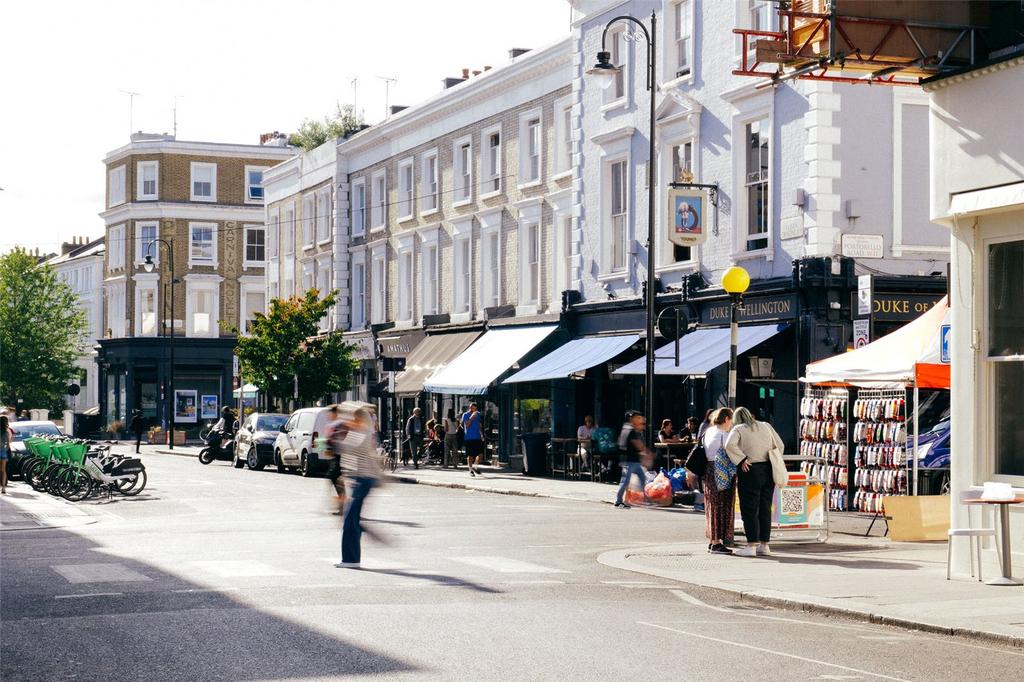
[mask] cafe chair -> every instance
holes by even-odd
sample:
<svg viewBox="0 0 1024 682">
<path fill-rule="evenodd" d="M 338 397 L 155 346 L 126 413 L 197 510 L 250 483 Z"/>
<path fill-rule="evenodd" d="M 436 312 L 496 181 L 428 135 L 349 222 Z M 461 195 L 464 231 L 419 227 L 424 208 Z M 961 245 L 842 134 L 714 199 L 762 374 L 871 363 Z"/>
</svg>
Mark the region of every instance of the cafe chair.
<svg viewBox="0 0 1024 682">
<path fill-rule="evenodd" d="M 947 554 L 947 580 L 950 580 L 951 570 L 951 556 L 952 540 L 956 537 L 967 537 L 970 543 L 971 561 L 971 576 L 975 577 L 974 568 L 976 558 L 977 562 L 977 581 L 982 582 L 982 560 L 981 547 L 983 538 L 991 536 L 996 543 L 996 528 L 973 528 L 972 515 L 972 505 L 967 504 L 968 528 L 952 528 L 948 529 Z M 959 500 L 962 505 L 968 501 L 980 498 L 982 490 L 967 490 L 959 492 Z M 997 550 L 997 556 L 1002 557 Z M 982 514 L 982 522 L 984 519 L 984 514 Z"/>
</svg>

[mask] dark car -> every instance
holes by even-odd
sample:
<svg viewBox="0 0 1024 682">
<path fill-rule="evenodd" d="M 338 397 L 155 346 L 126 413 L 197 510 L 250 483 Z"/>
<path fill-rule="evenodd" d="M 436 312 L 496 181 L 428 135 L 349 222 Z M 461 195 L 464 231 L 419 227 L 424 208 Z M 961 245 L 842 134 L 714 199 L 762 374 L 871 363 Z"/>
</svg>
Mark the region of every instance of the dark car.
<svg viewBox="0 0 1024 682">
<path fill-rule="evenodd" d="M 245 420 L 237 432 L 236 439 L 234 466 L 239 469 L 247 465 L 250 470 L 261 470 L 268 464 L 274 464 L 274 443 L 280 432 L 280 428 L 288 421 L 288 415 L 268 413 L 252 413 Z"/>
<path fill-rule="evenodd" d="M 8 472 L 15 475 L 20 469 L 20 463 L 27 453 L 23 441 L 27 438 L 38 436 L 62 436 L 63 434 L 53 422 L 47 421 L 26 421 L 16 422 L 12 421 L 8 424 L 14 432 L 14 436 L 11 446 L 11 456 L 8 465 Z"/>
<path fill-rule="evenodd" d="M 918 440 L 918 468 L 948 468 L 950 464 L 950 421 L 947 419 L 940 422 L 927 432 L 919 435 Z M 912 438 L 908 440 L 912 447 Z"/>
</svg>

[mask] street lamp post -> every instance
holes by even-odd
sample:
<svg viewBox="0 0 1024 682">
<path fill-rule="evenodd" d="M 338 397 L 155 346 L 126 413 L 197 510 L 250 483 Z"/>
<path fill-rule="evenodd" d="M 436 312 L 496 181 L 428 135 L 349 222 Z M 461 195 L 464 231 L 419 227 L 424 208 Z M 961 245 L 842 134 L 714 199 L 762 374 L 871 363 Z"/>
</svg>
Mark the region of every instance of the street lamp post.
<svg viewBox="0 0 1024 682">
<path fill-rule="evenodd" d="M 726 270 L 722 278 L 722 286 L 730 296 L 731 319 L 730 330 L 730 352 L 728 394 L 729 407 L 734 409 L 736 405 L 737 379 L 738 316 L 744 305 L 742 296 L 749 286 L 750 278 L 746 270 L 738 266 L 733 266 Z"/>
<path fill-rule="evenodd" d="M 174 349 L 174 285 L 177 281 L 175 277 L 172 243 L 158 237 L 147 245 L 144 263 L 144 269 L 148 272 L 153 272 L 154 264 L 150 251 L 158 242 L 167 247 L 171 280 L 170 284 L 170 319 L 169 354 L 169 369 L 166 382 L 166 391 L 164 396 L 169 438 L 169 449 L 173 450 L 175 433 L 173 404 L 174 398 L 174 368 L 175 364 Z"/>
<path fill-rule="evenodd" d="M 601 50 L 597 55 L 597 63 L 586 73 L 598 77 L 601 88 L 606 90 L 614 81 L 621 68 L 611 63 L 611 55 L 607 48 L 607 36 L 610 27 L 617 22 L 624 21 L 635 24 L 647 42 L 647 76 L 646 87 L 650 94 L 649 158 L 647 166 L 648 208 L 647 264 L 645 297 L 646 301 L 645 414 L 647 421 L 647 438 L 649 443 L 653 441 L 655 417 L 654 410 L 655 339 L 654 335 L 656 314 L 655 269 L 655 254 L 654 250 L 655 232 L 655 124 L 656 99 L 655 95 L 656 73 L 656 15 L 652 11 L 650 30 L 638 19 L 629 15 L 616 16 L 607 23 L 602 34 Z M 635 32 L 632 39 L 639 40 Z"/>
</svg>

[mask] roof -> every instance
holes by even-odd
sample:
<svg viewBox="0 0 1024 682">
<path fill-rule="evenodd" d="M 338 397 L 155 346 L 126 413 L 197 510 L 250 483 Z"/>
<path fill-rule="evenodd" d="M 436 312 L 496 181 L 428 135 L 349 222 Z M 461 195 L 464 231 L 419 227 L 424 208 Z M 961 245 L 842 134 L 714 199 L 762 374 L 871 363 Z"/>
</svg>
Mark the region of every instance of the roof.
<svg viewBox="0 0 1024 682">
<path fill-rule="evenodd" d="M 924 79 L 920 83 L 927 92 L 938 89 L 967 77 L 973 77 L 1009 66 L 1018 65 L 1024 65 L 1024 44 L 1011 51 L 998 57 Z"/>
<path fill-rule="evenodd" d="M 66 253 L 57 255 L 44 262 L 48 265 L 56 265 L 61 264 L 85 257 L 102 255 L 105 251 L 105 237 L 100 237 L 88 243 L 77 246 Z"/>
</svg>

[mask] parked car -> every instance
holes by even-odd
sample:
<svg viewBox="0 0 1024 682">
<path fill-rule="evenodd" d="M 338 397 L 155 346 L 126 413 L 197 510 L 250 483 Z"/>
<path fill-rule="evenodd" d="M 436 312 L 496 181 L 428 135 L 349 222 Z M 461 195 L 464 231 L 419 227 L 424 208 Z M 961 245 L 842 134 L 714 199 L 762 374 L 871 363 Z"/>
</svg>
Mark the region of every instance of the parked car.
<svg viewBox="0 0 1024 682">
<path fill-rule="evenodd" d="M 288 420 L 288 414 L 258 413 L 254 412 L 247 417 L 237 432 L 235 440 L 235 454 L 234 465 L 237 469 L 247 465 L 250 470 L 262 470 L 266 465 L 275 463 L 274 445 L 281 428 Z"/>
<path fill-rule="evenodd" d="M 14 473 L 19 471 L 21 462 L 27 453 L 23 441 L 27 438 L 38 436 L 63 436 L 62 431 L 51 421 L 12 421 L 8 424 L 14 432 L 14 438 L 11 444 L 11 456 L 8 465 L 8 473 Z"/>
<path fill-rule="evenodd" d="M 948 468 L 950 464 L 950 438 L 951 434 L 949 418 L 937 423 L 929 432 L 920 434 L 918 440 L 918 468 Z M 911 437 L 908 442 L 912 448 L 913 441 Z"/>
<path fill-rule="evenodd" d="M 313 476 L 317 471 L 327 469 L 327 464 L 322 457 L 322 444 L 318 443 L 320 436 L 326 432 L 330 417 L 329 409 L 324 407 L 298 409 L 292 414 L 277 436 L 274 447 L 274 460 L 279 472 L 298 471 L 304 476 Z"/>
</svg>

